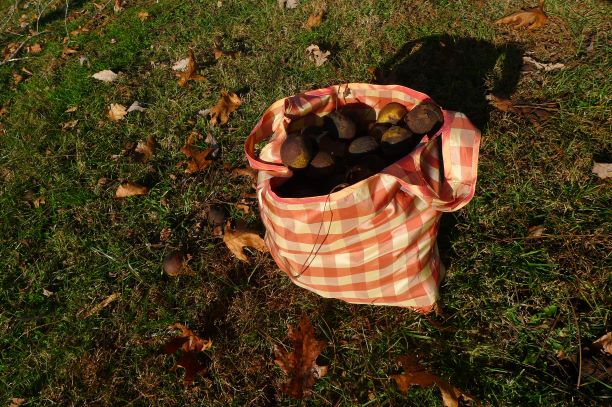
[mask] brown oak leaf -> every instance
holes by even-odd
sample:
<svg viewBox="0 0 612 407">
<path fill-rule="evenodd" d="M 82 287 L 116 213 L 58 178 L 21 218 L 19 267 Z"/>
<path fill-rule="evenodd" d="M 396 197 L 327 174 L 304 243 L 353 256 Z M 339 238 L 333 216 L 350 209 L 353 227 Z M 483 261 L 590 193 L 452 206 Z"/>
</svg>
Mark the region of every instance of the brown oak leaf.
<svg viewBox="0 0 612 407">
<path fill-rule="evenodd" d="M 112 121 L 118 121 L 123 120 L 127 112 L 125 105 L 112 103 L 111 104 L 106 114 L 108 118 Z"/>
<path fill-rule="evenodd" d="M 326 345 L 326 341 L 319 341 L 315 339 L 314 330 L 308 317 L 303 316 L 298 327 L 288 326 L 288 337 L 292 343 L 294 351 L 289 353 L 277 345 L 274 346 L 275 362 L 289 377 L 289 381 L 281 385 L 282 391 L 293 398 L 300 399 L 310 396 L 315 380 L 322 377 L 327 374 L 327 366 L 317 366 L 316 360 L 319 355 Z"/>
<path fill-rule="evenodd" d="M 469 395 L 429 372 L 424 367 L 419 364 L 417 360 L 410 356 L 405 355 L 399 358 L 404 369 L 404 373 L 391 376 L 396 382 L 401 392 L 408 393 L 410 386 L 428 387 L 433 385 L 437 385 L 441 391 L 444 407 L 458 407 L 460 397 L 467 401 L 474 400 Z"/>
<path fill-rule="evenodd" d="M 116 191 L 115 198 L 119 198 L 117 199 L 133 196 L 138 196 L 145 195 L 149 192 L 149 188 L 133 182 L 127 181 L 121 183 Z"/>
<path fill-rule="evenodd" d="M 230 230 L 232 229 L 229 220 L 226 224 L 223 239 L 224 242 L 228 248 L 236 257 L 242 261 L 247 262 L 249 261 L 243 250 L 244 247 L 251 247 L 261 252 L 267 252 L 268 249 L 263 240 L 258 234 L 252 231 L 239 229 L 235 231 Z"/>
<path fill-rule="evenodd" d="M 211 110 L 210 113 L 211 117 L 210 122 L 211 126 L 218 124 L 223 125 L 227 123 L 229 119 L 229 115 L 236 110 L 242 103 L 241 99 L 234 93 L 229 93 L 222 90 L 220 99 L 217 103 Z"/>
<path fill-rule="evenodd" d="M 311 14 L 303 25 L 304 28 L 311 29 L 320 26 L 324 18 L 325 18 L 326 12 L 325 8 L 322 8 L 317 11 Z"/>
<path fill-rule="evenodd" d="M 559 110 L 559 104 L 556 102 L 546 102 L 534 104 L 532 103 L 526 103 L 514 102 L 508 99 L 490 94 L 487 98 L 492 106 L 501 111 L 515 113 L 525 117 L 537 128 Z"/>
<path fill-rule="evenodd" d="M 181 331 L 177 337 L 173 338 L 164 345 L 163 352 L 167 354 L 173 354 L 180 350 L 183 352 L 173 367 L 173 371 L 179 368 L 185 369 L 184 384 L 189 385 L 193 384 L 194 378 L 206 368 L 198 360 L 197 354 L 211 348 L 213 342 L 209 339 L 202 339 L 196 335 L 191 329 L 180 323 L 174 323 L 169 329 L 178 329 Z"/>
<path fill-rule="evenodd" d="M 155 142 L 154 138 L 151 134 L 147 139 L 146 142 L 140 141 L 138 143 L 134 150 L 136 154 L 136 159 L 141 162 L 145 162 L 149 161 L 155 152 Z"/>
<path fill-rule="evenodd" d="M 183 87 L 190 81 L 201 81 L 205 78 L 201 75 L 197 74 L 197 65 L 192 48 L 189 48 L 188 55 L 189 55 L 186 69 L 182 72 L 178 72 L 177 75 L 179 78 L 178 85 Z"/>
<path fill-rule="evenodd" d="M 215 148 L 201 149 L 193 144 L 198 135 L 196 132 L 191 132 L 185 144 L 180 151 L 192 160 L 187 162 L 187 167 L 185 170 L 185 174 L 191 174 L 206 169 L 211 165 L 213 161 L 208 159 L 208 156 L 214 152 Z"/>
<path fill-rule="evenodd" d="M 595 341 L 593 343 L 593 347 L 600 349 L 603 352 L 609 354 L 607 355 L 612 355 L 612 332 L 609 332 L 604 335 Z"/>
<path fill-rule="evenodd" d="M 544 0 L 540 0 L 539 5 L 536 7 L 525 9 L 502 18 L 495 21 L 495 24 L 509 24 L 513 25 L 517 28 L 525 27 L 526 26 L 528 30 L 532 30 L 543 27 L 547 22 L 548 18 L 544 11 Z"/>
</svg>

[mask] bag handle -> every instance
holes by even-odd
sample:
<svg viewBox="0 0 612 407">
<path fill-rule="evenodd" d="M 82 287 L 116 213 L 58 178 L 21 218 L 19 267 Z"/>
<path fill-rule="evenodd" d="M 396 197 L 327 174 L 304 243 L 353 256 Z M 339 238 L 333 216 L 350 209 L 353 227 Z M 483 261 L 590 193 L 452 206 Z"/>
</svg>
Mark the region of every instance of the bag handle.
<svg viewBox="0 0 612 407">
<path fill-rule="evenodd" d="M 480 140 L 480 132 L 463 113 L 443 110 L 444 123 L 441 129 L 431 138 L 425 137 L 413 152 L 387 168 L 382 172 L 393 176 L 398 180 L 404 189 L 416 195 L 430 203 L 437 210 L 445 212 L 455 211 L 466 205 L 474 195 L 477 177 L 478 155 Z"/>
</svg>

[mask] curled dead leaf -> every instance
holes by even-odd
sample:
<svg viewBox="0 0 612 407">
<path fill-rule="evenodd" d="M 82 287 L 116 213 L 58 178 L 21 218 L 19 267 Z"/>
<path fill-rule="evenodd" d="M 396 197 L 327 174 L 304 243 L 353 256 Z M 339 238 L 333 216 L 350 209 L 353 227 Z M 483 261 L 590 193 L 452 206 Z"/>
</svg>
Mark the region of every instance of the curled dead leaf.
<svg viewBox="0 0 612 407">
<path fill-rule="evenodd" d="M 149 18 L 149 13 L 145 11 L 140 11 L 136 14 L 142 23 L 143 22 Z"/>
<path fill-rule="evenodd" d="M 68 121 L 61 124 L 61 129 L 63 130 L 67 130 L 72 129 L 78 124 L 78 120 L 70 120 L 72 121 Z"/>
<path fill-rule="evenodd" d="M 612 355 L 612 332 L 609 332 L 604 335 L 595 341 L 593 343 L 593 347 L 599 349 L 603 352 L 609 354 L 607 355 Z"/>
<path fill-rule="evenodd" d="M 411 386 L 429 387 L 435 384 L 439 387 L 442 395 L 443 403 L 444 407 L 458 407 L 461 398 L 467 401 L 473 400 L 473 398 L 464 392 L 448 383 L 437 376 L 432 374 L 419 364 L 417 360 L 407 355 L 399 358 L 405 373 L 390 376 L 395 380 L 398 387 L 402 392 L 407 393 Z"/>
<path fill-rule="evenodd" d="M 513 25 L 517 28 L 525 27 L 526 26 L 528 30 L 532 30 L 543 27 L 547 22 L 548 18 L 544 11 L 544 0 L 540 0 L 539 5 L 536 7 L 525 9 L 499 19 L 494 22 L 498 25 L 503 24 L 508 24 Z"/>
<path fill-rule="evenodd" d="M 27 48 L 27 52 L 30 53 L 36 54 L 41 52 L 42 51 L 42 47 L 40 43 L 37 42 Z"/>
<path fill-rule="evenodd" d="M 154 138 L 151 134 L 145 142 L 139 141 L 137 145 L 134 150 L 137 156 L 137 160 L 141 162 L 148 162 L 151 158 L 155 152 L 155 142 Z"/>
<path fill-rule="evenodd" d="M 229 115 L 236 110 L 242 103 L 241 99 L 234 93 L 229 93 L 222 90 L 220 99 L 217 103 L 211 110 L 210 113 L 211 117 L 210 122 L 211 126 L 218 124 L 223 125 L 227 123 L 229 119 Z"/>
<path fill-rule="evenodd" d="M 546 230 L 544 226 L 540 225 L 538 226 L 534 226 L 529 228 L 528 233 L 528 237 L 533 238 L 537 238 L 542 236 L 545 231 Z"/>
<path fill-rule="evenodd" d="M 298 327 L 288 326 L 288 337 L 292 343 L 294 351 L 289 353 L 277 345 L 274 346 L 275 362 L 289 377 L 288 382 L 282 384 L 281 390 L 288 395 L 297 399 L 301 399 L 310 395 L 316 379 L 323 377 L 327 374 L 327 366 L 317 366 L 316 360 L 319 355 L 326 346 L 326 342 L 316 340 L 313 327 L 307 316 L 303 316 Z"/>
<path fill-rule="evenodd" d="M 74 48 L 65 47 L 62 52 L 62 53 L 61 57 L 65 59 L 66 58 L 67 58 L 71 55 L 78 53 L 78 49 Z"/>
<path fill-rule="evenodd" d="M 119 12 L 123 10 L 122 0 L 114 0 L 114 5 L 113 9 L 115 13 Z"/>
<path fill-rule="evenodd" d="M 556 102 L 528 103 L 521 103 L 514 102 L 508 99 L 489 94 L 487 97 L 489 104 L 501 111 L 515 113 L 525 117 L 537 128 L 559 110 L 559 104 Z"/>
<path fill-rule="evenodd" d="M 248 257 L 244 254 L 243 249 L 245 247 L 251 247 L 261 252 L 267 252 L 268 249 L 263 240 L 258 234 L 253 231 L 245 230 L 240 230 L 232 231 L 229 220 L 226 224 L 223 239 L 224 242 L 230 251 L 240 260 L 249 263 Z"/>
<path fill-rule="evenodd" d="M 594 162 L 593 169 L 592 167 L 592 172 L 600 178 L 603 179 L 607 179 L 612 178 L 612 163 L 600 163 Z"/>
<path fill-rule="evenodd" d="M 309 59 L 314 62 L 317 67 L 322 65 L 326 62 L 328 57 L 332 53 L 329 51 L 322 51 L 318 45 L 312 44 L 306 48 L 306 52 Z"/>
<path fill-rule="evenodd" d="M 137 100 L 133 102 L 127 110 L 127 113 L 129 113 L 133 111 L 144 112 L 148 109 L 143 107 L 142 106 L 139 101 L 138 102 Z"/>
<path fill-rule="evenodd" d="M 119 199 L 128 197 L 133 196 L 140 196 L 148 194 L 149 188 L 133 182 L 127 181 L 121 183 L 115 193 L 115 198 Z"/>
<path fill-rule="evenodd" d="M 127 113 L 126 107 L 124 105 L 112 103 L 107 111 L 107 117 L 112 121 L 118 121 L 123 120 L 125 116 Z"/>
<path fill-rule="evenodd" d="M 121 297 L 120 293 L 113 293 L 107 297 L 102 301 L 96 305 L 89 311 L 85 314 L 83 318 L 87 318 L 98 313 L 104 308 L 116 300 Z"/>
<path fill-rule="evenodd" d="M 111 70 L 102 70 L 92 75 L 93 78 L 102 81 L 107 82 L 111 82 L 115 80 L 118 76 L 119 75 L 115 73 Z"/>
<path fill-rule="evenodd" d="M 325 18 L 326 12 L 325 8 L 321 8 L 315 12 L 310 15 L 307 20 L 303 25 L 304 28 L 310 29 L 315 28 L 321 25 L 324 18 Z"/>
<path fill-rule="evenodd" d="M 179 78 L 178 85 L 183 87 L 190 81 L 200 81 L 205 80 L 203 76 L 196 73 L 197 71 L 197 65 L 192 48 L 189 48 L 188 55 L 187 65 L 184 71 L 178 73 L 177 75 Z"/>
</svg>

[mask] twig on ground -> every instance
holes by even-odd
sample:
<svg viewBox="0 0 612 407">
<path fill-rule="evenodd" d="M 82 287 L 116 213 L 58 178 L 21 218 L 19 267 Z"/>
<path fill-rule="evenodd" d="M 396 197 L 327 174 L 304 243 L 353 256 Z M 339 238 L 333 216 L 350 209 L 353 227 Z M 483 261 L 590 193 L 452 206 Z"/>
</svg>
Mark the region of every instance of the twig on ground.
<svg viewBox="0 0 612 407">
<path fill-rule="evenodd" d="M 9 9 L 8 14 L 0 25 L 0 33 L 2 30 L 3 32 L 5 27 L 8 23 L 17 10 L 19 5 L 19 0 L 15 0 L 15 4 Z"/>
</svg>

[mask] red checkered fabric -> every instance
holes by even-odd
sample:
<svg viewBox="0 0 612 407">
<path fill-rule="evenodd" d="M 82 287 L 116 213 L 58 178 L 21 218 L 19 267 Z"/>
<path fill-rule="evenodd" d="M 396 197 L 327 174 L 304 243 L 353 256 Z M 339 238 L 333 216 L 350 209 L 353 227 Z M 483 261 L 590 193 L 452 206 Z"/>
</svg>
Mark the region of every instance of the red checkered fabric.
<svg viewBox="0 0 612 407">
<path fill-rule="evenodd" d="M 251 166 L 259 172 L 257 191 L 261 215 L 266 231 L 265 240 L 276 263 L 298 285 L 321 295 L 354 303 L 402 306 L 425 312 L 431 310 L 438 297 L 438 288 L 445 271 L 440 261 L 436 241 L 441 212 L 455 211 L 468 203 L 473 196 L 476 182 L 480 133 L 463 114 L 444 110 L 444 124 L 436 135 L 424 138 L 413 151 L 378 174 L 329 195 L 301 198 L 285 198 L 277 196 L 270 186 L 275 177 L 290 177 L 292 172 L 281 164 L 280 147 L 287 135 L 287 127 L 297 128 L 344 105 L 361 103 L 371 107 L 377 112 L 389 102 L 398 102 L 410 109 L 415 105 L 431 99 L 426 95 L 404 87 L 361 84 L 347 84 L 312 91 L 277 101 L 266 111 L 245 142 L 245 151 Z M 258 143 L 269 140 L 259 153 L 255 153 Z"/>
</svg>

